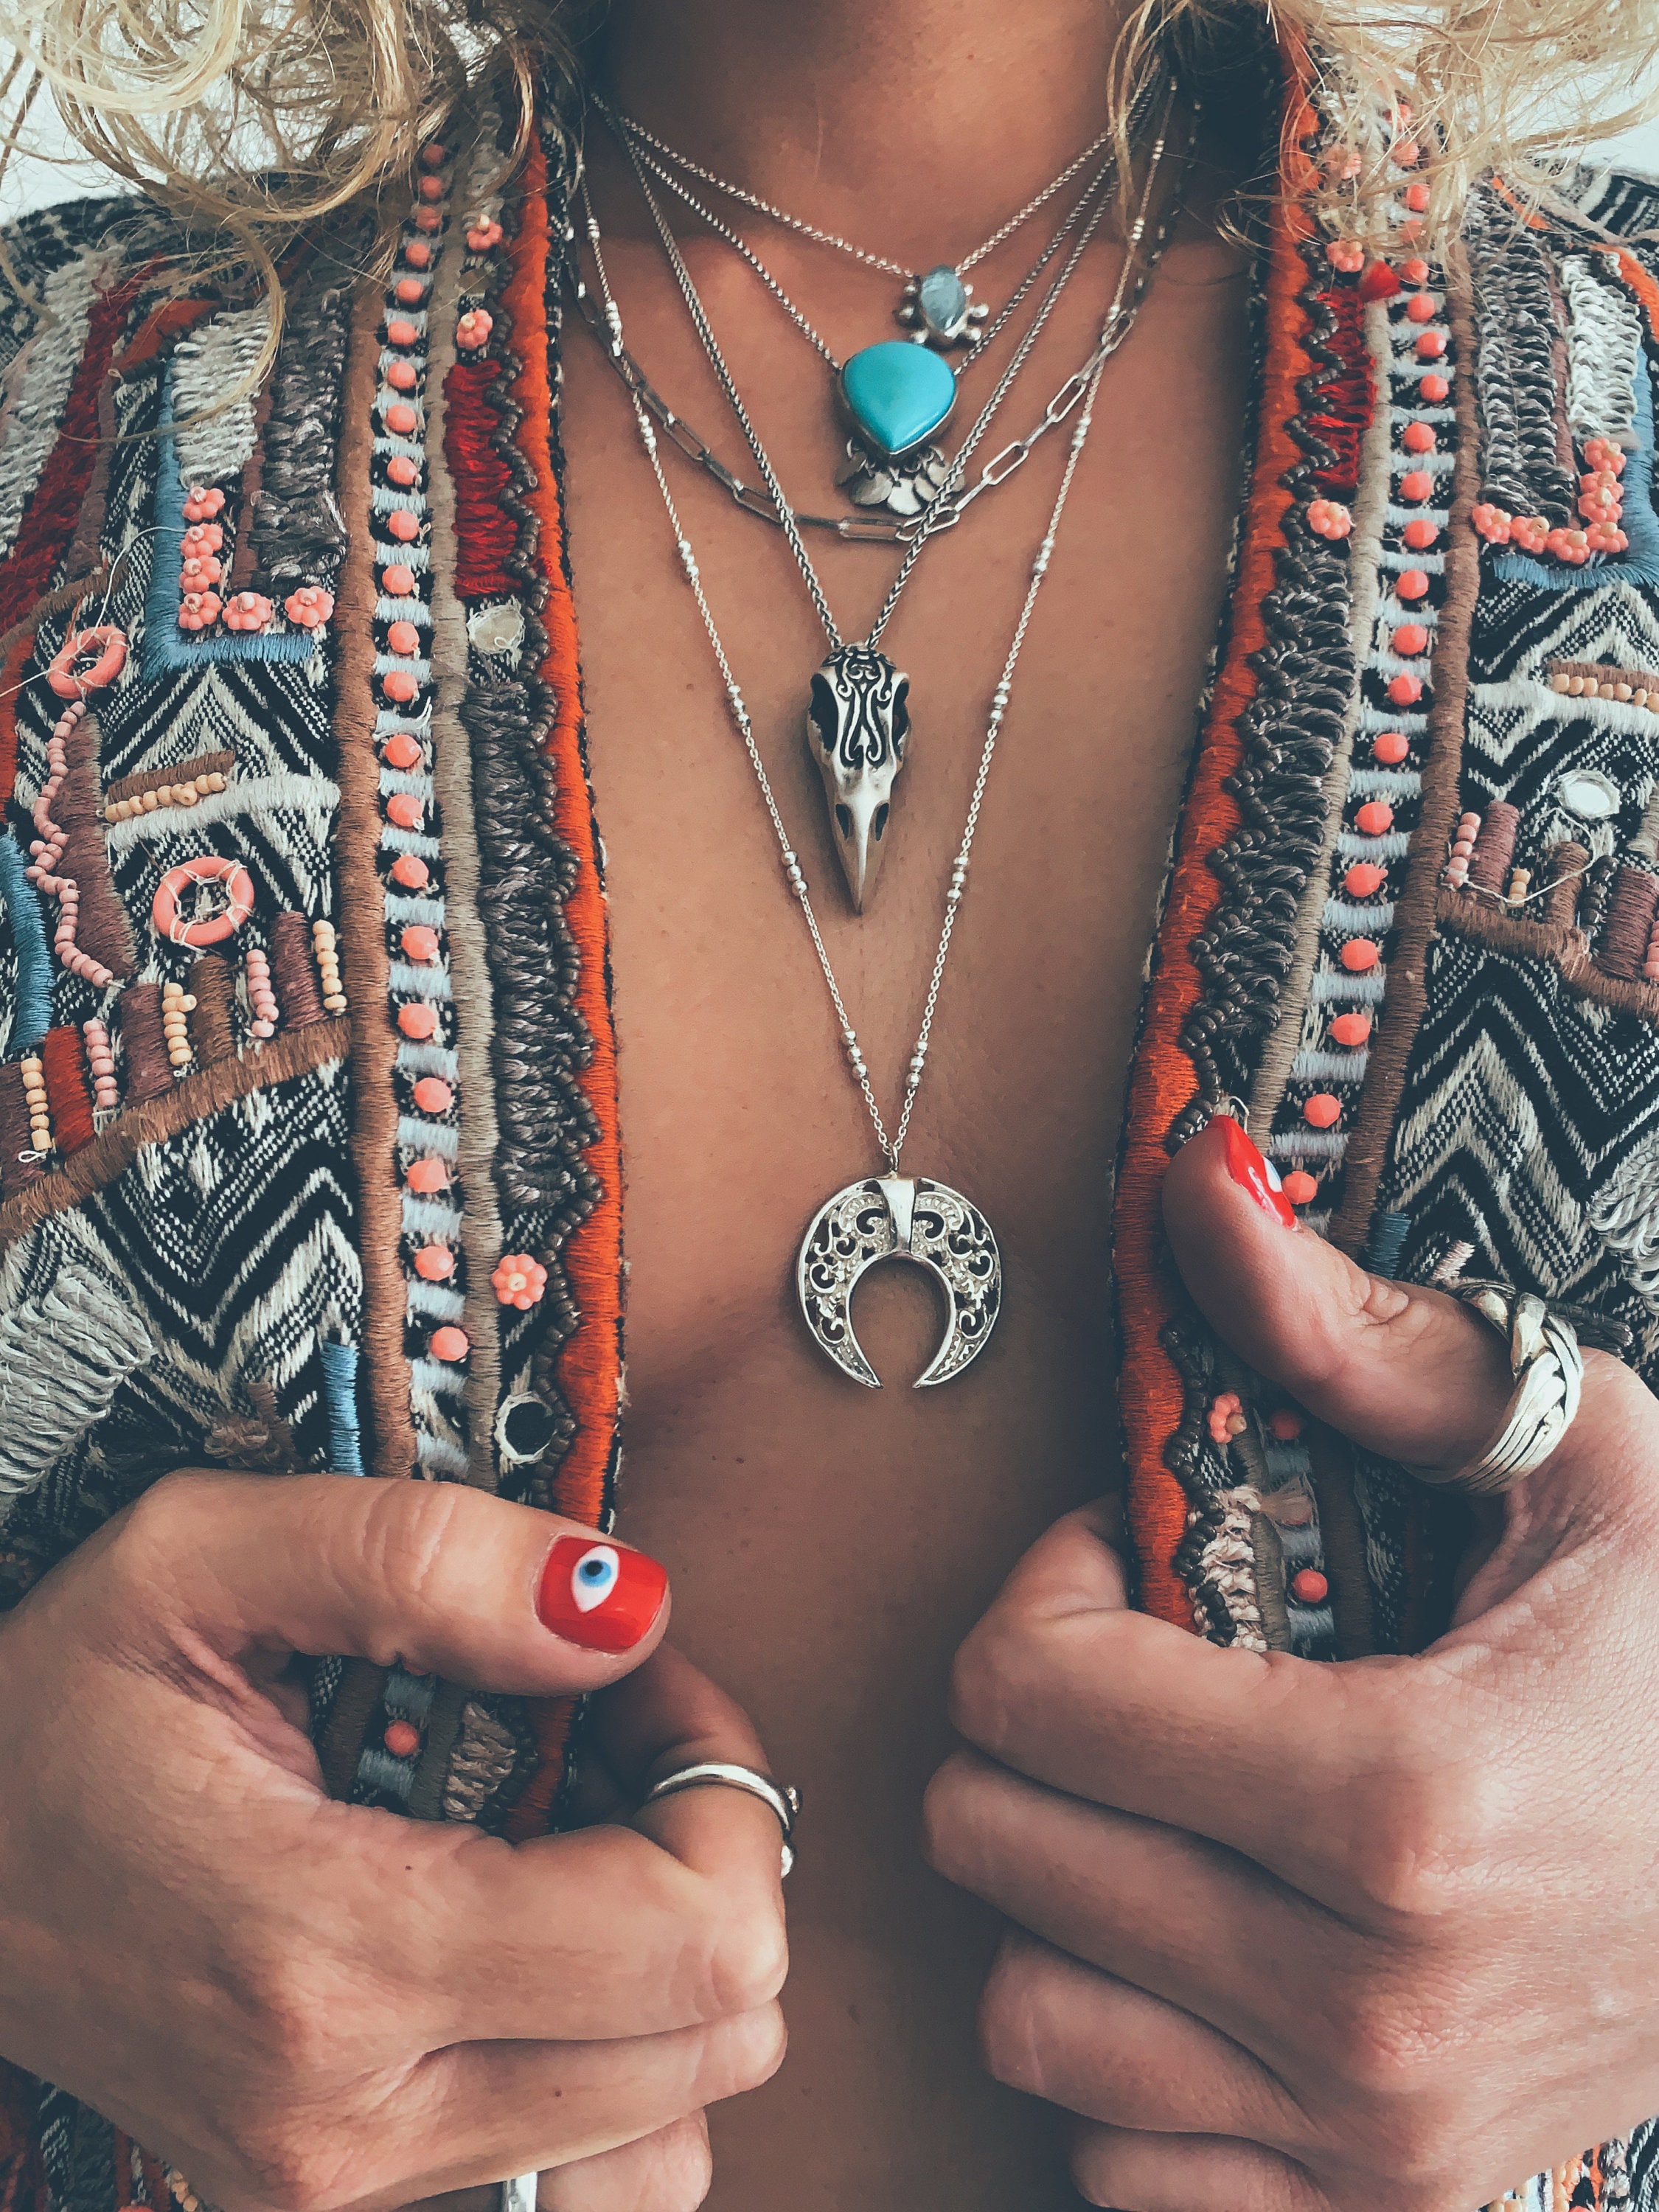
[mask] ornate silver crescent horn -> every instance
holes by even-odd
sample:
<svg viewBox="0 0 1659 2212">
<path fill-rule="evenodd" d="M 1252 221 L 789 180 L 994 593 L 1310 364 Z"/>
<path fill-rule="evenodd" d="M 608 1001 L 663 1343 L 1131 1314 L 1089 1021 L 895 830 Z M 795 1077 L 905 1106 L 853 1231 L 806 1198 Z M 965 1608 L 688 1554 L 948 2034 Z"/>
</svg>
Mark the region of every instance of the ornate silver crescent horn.
<svg viewBox="0 0 1659 2212">
<path fill-rule="evenodd" d="M 849 1307 L 855 1285 L 869 1268 L 891 1258 L 910 1261 L 926 1267 L 944 1287 L 950 1310 L 939 1350 L 914 1387 L 932 1387 L 956 1376 L 973 1361 L 989 1338 L 1000 1307 L 1000 1257 L 994 1234 L 982 1214 L 957 1191 L 927 1178 L 872 1177 L 842 1189 L 822 1206 L 807 1229 L 798 1258 L 797 1286 L 802 1310 L 816 1342 L 844 1373 L 869 1388 L 882 1387 L 854 1331 Z"/>
</svg>

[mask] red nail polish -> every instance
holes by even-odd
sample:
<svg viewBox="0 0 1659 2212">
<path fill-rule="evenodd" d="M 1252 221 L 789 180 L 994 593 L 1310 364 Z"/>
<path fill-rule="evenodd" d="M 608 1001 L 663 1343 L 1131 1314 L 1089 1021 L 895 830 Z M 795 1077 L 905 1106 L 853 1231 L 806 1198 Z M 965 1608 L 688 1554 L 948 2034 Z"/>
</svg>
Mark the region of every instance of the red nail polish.
<svg viewBox="0 0 1659 2212">
<path fill-rule="evenodd" d="M 564 1639 L 590 1650 L 614 1653 L 629 1650 L 646 1635 L 660 1612 L 669 1578 L 662 1565 L 641 1552 L 619 1547 L 596 1538 L 562 1535 L 553 1546 L 544 1569 L 537 1596 L 537 1613 L 544 1626 Z"/>
<path fill-rule="evenodd" d="M 1295 1226 L 1295 1211 L 1279 1187 L 1278 1176 L 1242 1126 L 1228 1115 L 1217 1115 L 1216 1120 L 1223 1132 L 1227 1170 L 1232 1180 L 1249 1194 L 1262 1209 L 1285 1227 Z"/>
</svg>

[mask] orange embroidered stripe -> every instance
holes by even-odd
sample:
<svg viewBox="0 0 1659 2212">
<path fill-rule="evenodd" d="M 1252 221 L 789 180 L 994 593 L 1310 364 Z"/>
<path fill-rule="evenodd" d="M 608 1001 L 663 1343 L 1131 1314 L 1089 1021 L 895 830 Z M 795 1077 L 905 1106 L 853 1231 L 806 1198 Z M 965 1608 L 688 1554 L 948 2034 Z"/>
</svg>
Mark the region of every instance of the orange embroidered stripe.
<svg viewBox="0 0 1659 2212">
<path fill-rule="evenodd" d="M 1224 785 L 1243 762 L 1237 723 L 1257 690 L 1252 656 L 1267 641 L 1261 607 L 1273 584 L 1291 496 L 1283 478 L 1304 457 L 1287 425 L 1298 410 L 1297 382 L 1314 368 L 1304 343 L 1309 322 L 1300 296 L 1308 277 L 1300 247 L 1312 228 L 1299 197 L 1312 172 L 1299 147 L 1315 127 L 1305 54 L 1287 43 L 1283 173 L 1286 185 L 1270 217 L 1266 287 L 1267 355 L 1263 369 L 1259 432 L 1230 615 L 1229 635 L 1180 823 L 1169 897 L 1158 941 L 1129 1098 L 1115 1214 L 1114 1240 L 1123 1364 L 1121 1394 L 1127 1464 L 1127 1521 L 1139 1571 L 1140 1603 L 1152 1614 L 1191 1629 L 1191 1605 L 1172 1560 L 1186 1529 L 1188 1498 L 1164 1456 L 1185 1412 L 1184 1387 L 1161 1339 L 1175 1308 L 1163 1252 L 1159 1209 L 1168 1129 L 1196 1095 L 1197 1076 L 1180 1039 L 1202 985 L 1190 948 L 1221 894 L 1210 855 L 1240 824 L 1239 807 Z"/>
<path fill-rule="evenodd" d="M 521 224 L 513 247 L 513 273 L 503 295 L 521 368 L 515 393 L 523 409 L 515 439 L 535 477 L 528 500 L 538 523 L 538 559 L 548 591 L 541 613 L 549 644 L 541 674 L 554 692 L 555 714 L 547 749 L 555 768 L 555 826 L 575 858 L 575 879 L 563 910 L 580 962 L 574 997 L 592 1040 L 592 1058 L 580 1079 L 600 1133 L 583 1157 L 601 1188 L 594 1207 L 568 1242 L 562 1255 L 580 1322 L 557 1357 L 556 1377 L 575 1423 L 575 1433 L 552 1481 L 553 1509 L 574 1519 L 597 1525 L 605 1507 L 618 1413 L 621 1364 L 622 1206 L 615 1039 L 609 996 L 607 929 L 597 836 L 582 738 L 579 654 L 574 602 L 566 569 L 562 512 L 553 467 L 545 294 L 550 246 L 546 157 L 538 139 L 526 161 Z M 507 1823 L 507 1833 L 516 1838 L 543 1831 L 561 1783 L 570 1708 L 562 1704 L 538 1710 L 539 1765 Z"/>
<path fill-rule="evenodd" d="M 40 2087 L 33 2077 L 9 2063 L 0 2059 L 0 2212 L 43 2212 L 48 2202 L 46 2179 L 36 2126 Z M 116 2202 L 128 2201 L 123 2193 Z"/>
</svg>

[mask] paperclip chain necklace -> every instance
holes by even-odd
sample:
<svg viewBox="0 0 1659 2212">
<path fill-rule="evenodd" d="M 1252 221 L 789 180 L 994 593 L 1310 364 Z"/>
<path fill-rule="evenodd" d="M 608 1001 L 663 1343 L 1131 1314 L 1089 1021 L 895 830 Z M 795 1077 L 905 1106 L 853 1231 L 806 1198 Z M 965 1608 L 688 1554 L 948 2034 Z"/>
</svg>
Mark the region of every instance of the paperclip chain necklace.
<svg viewBox="0 0 1659 2212">
<path fill-rule="evenodd" d="M 871 1389 L 882 1386 L 852 1327 L 851 1298 L 857 1282 L 870 1267 L 886 1259 L 907 1260 L 927 1268 L 945 1289 L 950 1314 L 941 1342 L 915 1387 L 933 1387 L 963 1372 L 988 1342 L 1001 1307 L 1002 1279 L 1000 1249 L 986 1216 L 962 1194 L 934 1180 L 901 1174 L 901 1160 L 925 1070 L 939 1000 L 994 759 L 1027 633 L 1092 422 L 1095 404 L 1109 353 L 1099 351 L 1083 390 L 1065 465 L 992 700 L 964 824 L 945 893 L 941 926 L 896 1126 L 890 1134 L 795 853 L 665 469 L 653 420 L 636 394 L 632 399 L 635 424 L 674 535 L 677 550 L 722 680 L 728 711 L 754 774 L 790 890 L 799 906 L 886 1170 L 848 1184 L 831 1195 L 812 1217 L 797 1254 L 796 1284 L 803 1316 L 816 1345 L 848 1376 Z M 1164 139 L 1161 134 L 1128 241 L 1126 270 L 1139 254 Z M 595 240 L 595 264 L 610 322 L 621 343 L 620 316 L 611 293 L 601 248 Z"/>
<path fill-rule="evenodd" d="M 635 177 L 699 337 L 759 467 L 831 650 L 812 678 L 807 707 L 807 739 L 823 785 L 830 828 L 855 912 L 862 913 L 881 869 L 897 775 L 902 768 L 910 734 L 909 678 L 878 647 L 933 529 L 931 507 L 905 554 L 869 634 L 860 643 L 843 640 L 799 526 L 726 363 L 666 217 L 636 164 Z M 1166 143 L 1176 87 L 1171 81 L 1158 137 L 1151 151 L 1130 249 L 1126 254 L 1093 362 L 1102 367 L 1133 325 L 1150 271 L 1138 253 Z M 1103 200 L 1083 226 L 1074 246 L 949 469 L 943 493 L 953 495 L 969 460 L 1028 357 L 1106 210 Z M 606 320 L 622 345 L 620 315 L 607 281 L 602 279 Z M 584 185 L 583 209 L 598 266 L 599 230 Z M 1066 410 L 1078 403 L 1089 379 L 1085 374 Z M 940 509 L 953 522 L 961 510 L 957 507 Z"/>
</svg>

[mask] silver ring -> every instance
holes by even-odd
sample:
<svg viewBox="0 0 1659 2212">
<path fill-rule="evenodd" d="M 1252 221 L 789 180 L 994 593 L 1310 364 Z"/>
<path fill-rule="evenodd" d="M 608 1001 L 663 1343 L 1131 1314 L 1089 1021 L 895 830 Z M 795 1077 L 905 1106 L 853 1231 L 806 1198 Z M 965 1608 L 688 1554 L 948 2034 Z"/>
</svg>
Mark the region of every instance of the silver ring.
<svg viewBox="0 0 1659 2212">
<path fill-rule="evenodd" d="M 537 2193 L 539 2176 L 536 2170 L 507 2179 L 499 2185 L 498 2212 L 536 2212 Z"/>
<path fill-rule="evenodd" d="M 1426 1483 L 1480 1496 L 1499 1495 L 1536 1469 L 1559 1448 L 1578 1411 L 1583 1369 L 1577 1333 L 1568 1312 L 1532 1294 L 1501 1284 L 1472 1283 L 1449 1286 L 1507 1341 L 1515 1386 L 1492 1437 L 1475 1456 L 1453 1471 L 1414 1467 L 1412 1472 Z"/>
<path fill-rule="evenodd" d="M 651 1785 L 642 1799 L 640 1808 L 689 1789 L 708 1786 L 724 1786 L 739 1789 L 763 1802 L 778 1819 L 782 1832 L 782 1875 L 787 1878 L 795 1860 L 791 1841 L 800 1808 L 799 1793 L 791 1785 L 780 1784 L 762 1771 L 735 1763 L 708 1761 L 690 1765 L 665 1776 Z"/>
</svg>

